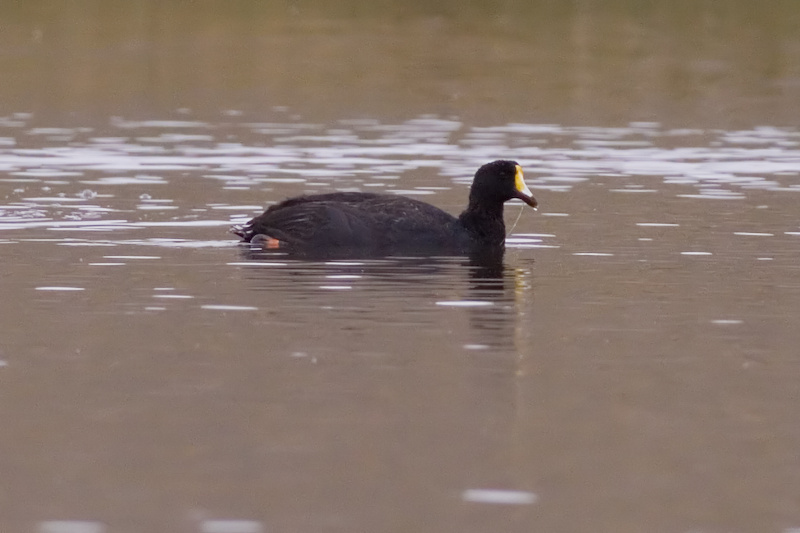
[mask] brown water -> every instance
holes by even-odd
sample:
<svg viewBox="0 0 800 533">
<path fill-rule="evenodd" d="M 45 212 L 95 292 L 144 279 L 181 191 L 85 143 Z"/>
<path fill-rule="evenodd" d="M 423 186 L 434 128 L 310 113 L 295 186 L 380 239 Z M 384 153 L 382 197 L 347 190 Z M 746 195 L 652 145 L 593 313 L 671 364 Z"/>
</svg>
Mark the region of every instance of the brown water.
<svg viewBox="0 0 800 533">
<path fill-rule="evenodd" d="M 356 531 L 494 531 L 715 533 L 800 531 L 800 36 L 800 12 L 794 2 L 560 3 L 502 3 L 291 3 L 268 7 L 259 3 L 45 2 L 0 6 L 0 249 L 3 253 L 0 321 L 0 531 L 53 533 Z M 509 246 L 501 264 L 449 257 L 309 261 L 252 253 L 226 231 L 288 195 L 336 190 L 382 191 L 410 195 L 458 213 L 476 167 L 498 157 L 518 159 L 541 206 L 538 212 L 508 205 Z"/>
</svg>

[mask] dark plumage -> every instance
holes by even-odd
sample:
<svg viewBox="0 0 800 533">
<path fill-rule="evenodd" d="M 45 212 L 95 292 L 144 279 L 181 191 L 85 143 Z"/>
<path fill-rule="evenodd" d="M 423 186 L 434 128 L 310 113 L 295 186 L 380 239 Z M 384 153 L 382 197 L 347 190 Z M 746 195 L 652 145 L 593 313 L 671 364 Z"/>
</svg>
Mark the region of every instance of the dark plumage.
<svg viewBox="0 0 800 533">
<path fill-rule="evenodd" d="M 350 251 L 363 253 L 422 252 L 470 252 L 492 247 L 502 247 L 505 239 L 503 203 L 516 197 L 534 208 L 537 202 L 524 182 L 521 167 L 514 161 L 499 160 L 484 165 L 476 172 L 470 191 L 468 207 L 457 218 L 432 205 L 409 198 L 395 195 L 347 192 L 302 196 L 291 198 L 270 207 L 261 215 L 231 230 L 248 242 L 256 242 L 267 248 L 275 248 L 302 253 L 318 253 Z"/>
</svg>

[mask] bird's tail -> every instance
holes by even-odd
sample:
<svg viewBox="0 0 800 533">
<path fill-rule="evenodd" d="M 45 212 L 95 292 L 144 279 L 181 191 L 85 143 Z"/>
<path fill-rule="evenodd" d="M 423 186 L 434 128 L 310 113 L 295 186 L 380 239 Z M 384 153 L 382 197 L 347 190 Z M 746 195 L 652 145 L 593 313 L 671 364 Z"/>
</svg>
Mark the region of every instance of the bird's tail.
<svg viewBox="0 0 800 533">
<path fill-rule="evenodd" d="M 251 224 L 243 224 L 241 225 L 235 225 L 230 228 L 229 232 L 234 234 L 242 238 L 246 242 L 250 242 L 253 236 L 253 232 Z"/>
</svg>

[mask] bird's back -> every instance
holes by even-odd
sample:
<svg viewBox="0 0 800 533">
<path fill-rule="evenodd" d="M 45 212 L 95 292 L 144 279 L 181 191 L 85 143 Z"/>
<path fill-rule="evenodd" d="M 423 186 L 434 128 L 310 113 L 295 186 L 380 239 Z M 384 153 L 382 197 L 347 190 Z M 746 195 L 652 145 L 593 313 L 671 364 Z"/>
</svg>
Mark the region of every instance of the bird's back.
<svg viewBox="0 0 800 533">
<path fill-rule="evenodd" d="M 295 249 L 318 250 L 329 248 L 357 248 L 362 250 L 383 251 L 438 248 L 451 249 L 463 248 L 468 238 L 466 232 L 455 217 L 432 205 L 406 197 L 382 194 L 346 192 L 295 197 L 272 206 L 263 214 L 237 230 L 238 234 L 248 241 L 258 234 L 267 236 Z"/>
</svg>

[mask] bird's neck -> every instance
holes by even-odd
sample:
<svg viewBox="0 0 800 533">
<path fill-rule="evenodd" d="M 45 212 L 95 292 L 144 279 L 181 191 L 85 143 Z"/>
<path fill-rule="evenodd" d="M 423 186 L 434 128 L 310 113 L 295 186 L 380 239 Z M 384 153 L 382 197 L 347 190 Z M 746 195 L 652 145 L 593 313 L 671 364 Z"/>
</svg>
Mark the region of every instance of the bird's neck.
<svg viewBox="0 0 800 533">
<path fill-rule="evenodd" d="M 503 217 L 503 204 L 495 205 L 477 205 L 471 201 L 468 207 L 459 217 L 459 219 L 463 225 L 473 236 L 477 240 L 497 245 L 502 244 L 505 239 L 505 227 Z"/>
</svg>

